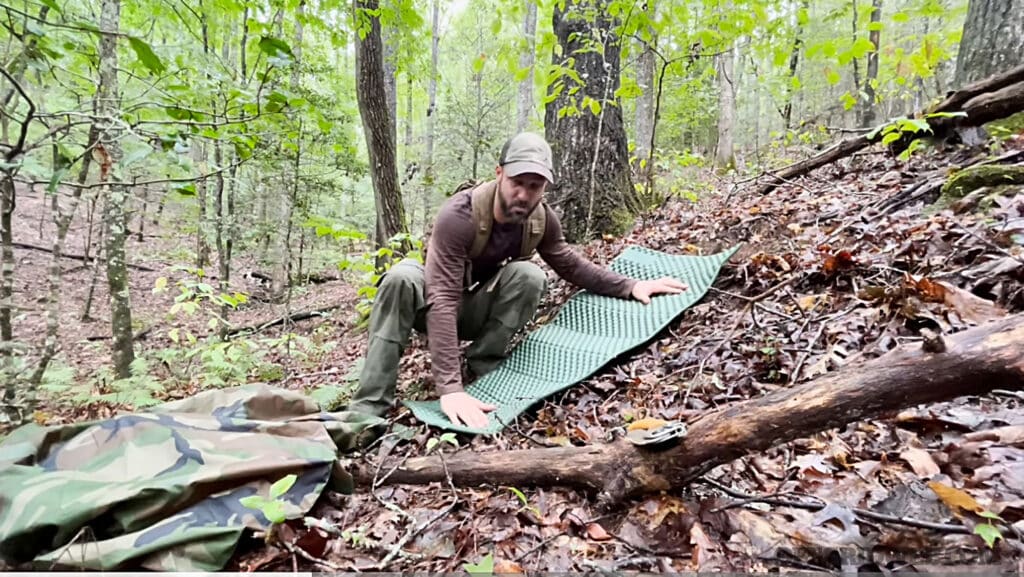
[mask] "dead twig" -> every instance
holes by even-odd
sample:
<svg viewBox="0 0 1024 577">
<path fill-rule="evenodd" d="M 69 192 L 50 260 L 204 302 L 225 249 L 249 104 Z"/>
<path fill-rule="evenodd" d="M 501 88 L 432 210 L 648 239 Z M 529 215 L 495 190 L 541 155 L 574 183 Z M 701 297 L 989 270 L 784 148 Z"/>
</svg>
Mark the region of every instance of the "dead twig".
<svg viewBox="0 0 1024 577">
<path fill-rule="evenodd" d="M 453 497 L 452 501 L 449 505 L 427 520 L 408 532 L 399 540 L 388 554 L 377 566 L 378 570 L 384 570 L 387 566 L 395 557 L 399 555 L 403 547 L 414 537 L 452 511 L 459 501 L 458 494 L 453 482 L 444 457 L 443 451 L 438 451 L 448 484 L 451 489 Z"/>
</svg>

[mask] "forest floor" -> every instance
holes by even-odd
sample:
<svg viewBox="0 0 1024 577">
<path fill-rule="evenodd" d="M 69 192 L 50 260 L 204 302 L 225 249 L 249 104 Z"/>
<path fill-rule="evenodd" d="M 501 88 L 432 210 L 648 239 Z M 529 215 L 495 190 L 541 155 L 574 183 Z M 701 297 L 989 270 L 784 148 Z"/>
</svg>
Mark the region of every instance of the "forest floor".
<svg viewBox="0 0 1024 577">
<path fill-rule="evenodd" d="M 601 442 L 641 417 L 684 420 L 729 403 L 761 395 L 920 340 L 923 327 L 950 333 L 1024 307 L 1024 188 L 1014 189 L 983 212 L 927 209 L 936 196 L 913 197 L 916 186 L 983 159 L 1024 150 L 1024 136 L 1004 142 L 998 153 L 927 149 L 904 163 L 879 150 L 840 161 L 761 196 L 754 181 L 723 187 L 696 203 L 672 199 L 623 238 L 603 239 L 578 248 L 589 258 L 604 265 L 632 243 L 675 254 L 710 254 L 742 242 L 706 297 L 640 350 L 520 416 L 515 426 L 494 438 L 460 438 L 460 450 L 487 451 Z M 989 569 L 1024 571 L 1024 394 L 1001 392 L 906 410 L 752 454 L 713 470 L 684 492 L 637 499 L 609 515 L 583 494 L 558 488 L 503 487 L 458 489 L 456 507 L 410 540 L 386 570 L 458 571 L 468 562 L 497 572 L 594 570 L 719 571 L 819 570 L 887 572 Z M 346 570 L 372 570 L 410 530 L 451 505 L 450 490 L 437 485 L 387 487 L 346 496 L 328 492 L 311 514 L 348 531 L 348 538 L 305 539 L 314 545 L 307 555 Z M 294 324 L 292 330 L 310 339 L 303 355 L 270 354 L 281 370 L 273 384 L 304 390 L 350 382 L 365 344 L 365 333 L 354 330 L 356 287 L 341 281 L 301 287 L 288 307 L 295 312 L 342 304 L 330 314 Z M 132 272 L 132 308 L 140 328 L 154 327 L 139 346 L 144 350 L 172 349 L 171 327 L 206 335 L 208 317 L 167 320 L 176 292 L 153 294 L 158 277 L 182 278 L 169 255 L 189 237 L 160 229 L 154 237 L 128 247 L 133 262 L 156 270 Z M 109 313 L 100 281 L 89 324 L 79 321 L 92 270 L 67 260 L 61 332 L 63 359 L 82 378 L 110 363 L 106 339 Z M 18 249 L 18 301 L 26 310 L 17 331 L 28 340 L 42 335 L 48 254 Z M 241 547 L 227 570 L 292 570 L 294 554 L 252 541 Z M 430 392 L 429 356 L 417 337 L 403 359 L 399 393 L 422 398 Z M 47 401 L 37 418 L 46 423 L 101 416 L 124 406 Z M 20 197 L 16 241 L 49 246 L 46 228 L 36 237 L 43 208 L 41 198 Z M 392 416 L 419 433 L 409 441 L 380 446 L 390 460 L 422 454 L 430 433 L 403 408 Z M 232 323 L 255 324 L 282 316 L 286 306 L 252 301 L 232 314 Z M 550 318 L 575 289 L 554 275 L 536 322 Z M 85 229 L 73 229 L 67 252 L 81 252 Z M 163 394 L 172 399 L 204 385 L 197 381 Z M 993 523 L 966 509 L 992 512 L 1002 519 Z M 262 338 L 278 337 L 281 327 L 261 331 Z M 106 392 L 97 380 L 92 393 Z M 306 558 L 298 566 L 316 569 Z M 236 270 L 254 266 L 242 260 Z"/>
</svg>

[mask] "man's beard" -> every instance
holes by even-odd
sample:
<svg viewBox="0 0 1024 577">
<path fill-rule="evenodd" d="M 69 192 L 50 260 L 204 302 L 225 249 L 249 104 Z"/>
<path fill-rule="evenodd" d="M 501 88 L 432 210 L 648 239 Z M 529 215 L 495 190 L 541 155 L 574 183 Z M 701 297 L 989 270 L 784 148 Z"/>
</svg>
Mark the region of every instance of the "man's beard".
<svg viewBox="0 0 1024 577">
<path fill-rule="evenodd" d="M 499 209 L 505 221 L 509 223 L 521 223 L 536 207 L 536 203 L 532 206 L 525 202 L 519 202 L 509 205 L 499 189 L 498 193 Z M 540 200 L 536 202 L 539 204 Z"/>
</svg>

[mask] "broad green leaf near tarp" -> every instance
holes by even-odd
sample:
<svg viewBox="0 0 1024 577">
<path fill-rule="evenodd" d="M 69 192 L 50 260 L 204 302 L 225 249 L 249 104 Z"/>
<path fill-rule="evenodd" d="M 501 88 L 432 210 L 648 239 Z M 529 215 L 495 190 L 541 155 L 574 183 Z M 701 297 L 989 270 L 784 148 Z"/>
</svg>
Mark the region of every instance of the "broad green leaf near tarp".
<svg viewBox="0 0 1024 577">
<path fill-rule="evenodd" d="M 256 384 L 204 393 L 138 413 L 121 415 L 105 420 L 45 428 L 32 424 L 19 428 L 0 443 L 0 559 L 41 569 L 52 567 L 80 570 L 147 569 L 157 571 L 214 571 L 224 567 L 245 530 L 265 530 L 270 523 L 263 514 L 240 503 L 249 495 L 281 500 L 286 518 L 296 518 L 308 512 L 325 488 L 351 493 L 354 482 L 338 463 L 337 454 L 357 448 L 362 432 L 384 425 L 383 419 L 347 412 L 323 413 L 312 399 L 297 392 Z"/>
</svg>

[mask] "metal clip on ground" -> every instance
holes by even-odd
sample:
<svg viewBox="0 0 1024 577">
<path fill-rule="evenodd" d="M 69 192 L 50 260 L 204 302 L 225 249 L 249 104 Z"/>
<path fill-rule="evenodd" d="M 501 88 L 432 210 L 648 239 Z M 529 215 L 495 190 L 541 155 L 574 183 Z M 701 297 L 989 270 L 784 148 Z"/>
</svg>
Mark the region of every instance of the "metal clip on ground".
<svg viewBox="0 0 1024 577">
<path fill-rule="evenodd" d="M 671 421 L 655 429 L 645 430 L 635 430 L 627 433 L 626 438 L 635 445 L 642 446 L 657 446 L 661 445 L 670 446 L 676 445 L 687 433 L 687 428 L 685 423 L 677 421 Z"/>
</svg>

